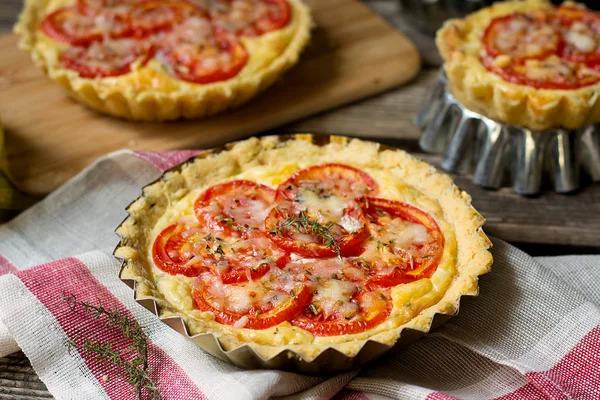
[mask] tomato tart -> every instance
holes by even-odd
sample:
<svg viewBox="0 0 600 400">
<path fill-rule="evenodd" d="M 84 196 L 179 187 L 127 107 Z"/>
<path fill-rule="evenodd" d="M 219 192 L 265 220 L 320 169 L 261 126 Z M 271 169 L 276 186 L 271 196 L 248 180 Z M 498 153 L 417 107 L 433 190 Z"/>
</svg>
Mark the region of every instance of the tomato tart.
<svg viewBox="0 0 600 400">
<path fill-rule="evenodd" d="M 309 10 L 300 0 L 27 0 L 15 30 L 20 36 L 19 46 L 30 53 L 35 63 L 80 102 L 102 113 L 135 120 L 160 121 L 208 116 L 244 103 L 271 84 L 296 62 L 310 38 L 311 18 Z"/>
<path fill-rule="evenodd" d="M 501 1 L 472 14 L 463 19 L 454 19 L 447 21 L 437 34 L 437 45 L 444 60 L 444 67 L 452 94 L 468 108 L 500 122 L 527 128 L 538 131 L 561 127 L 574 129 L 600 121 L 600 15 L 587 9 L 581 4 L 566 2 L 556 8 L 548 0 Z"/>
<path fill-rule="evenodd" d="M 406 327 L 427 332 L 436 314 L 455 314 L 461 296 L 477 294 L 478 276 L 488 271 L 493 260 L 487 249 L 491 244 L 482 231 L 483 218 L 470 206 L 470 197 L 455 187 L 450 178 L 402 151 L 355 139 L 331 137 L 326 145 L 310 135 L 288 137 L 250 138 L 223 149 L 202 154 L 165 174 L 160 180 L 144 188 L 144 194 L 128 208 L 129 216 L 116 231 L 122 239 L 114 254 L 124 261 L 120 278 L 136 280 L 136 299 L 154 299 L 161 318 L 181 317 L 191 335 L 212 333 L 226 351 L 248 345 L 264 359 L 289 350 L 310 361 L 330 346 L 350 357 L 357 354 L 368 339 L 392 346 Z"/>
</svg>

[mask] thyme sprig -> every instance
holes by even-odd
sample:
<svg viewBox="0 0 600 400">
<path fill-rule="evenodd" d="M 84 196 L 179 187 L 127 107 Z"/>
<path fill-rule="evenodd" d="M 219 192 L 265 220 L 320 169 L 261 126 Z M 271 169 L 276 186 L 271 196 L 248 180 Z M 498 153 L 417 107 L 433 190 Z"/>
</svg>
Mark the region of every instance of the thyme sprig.
<svg viewBox="0 0 600 400">
<path fill-rule="evenodd" d="M 123 369 L 123 373 L 127 383 L 134 387 L 135 394 L 139 400 L 160 400 L 160 394 L 154 381 L 150 376 L 151 372 L 148 363 L 148 339 L 140 324 L 117 310 L 107 310 L 98 299 L 98 305 L 77 300 L 74 294 L 67 295 L 63 293 L 61 297 L 71 310 L 76 311 L 78 307 L 97 318 L 106 317 L 105 323 L 107 327 L 115 327 L 119 329 L 123 336 L 131 341 L 130 350 L 134 353 L 135 357 L 129 360 L 112 347 L 112 343 L 104 343 L 87 338 L 83 338 L 81 345 L 82 350 L 87 354 L 93 354 L 99 360 L 104 360 Z M 78 346 L 74 340 L 68 340 L 69 351 Z"/>
<path fill-rule="evenodd" d="M 328 222 L 325 226 L 314 220 L 309 218 L 305 211 L 301 211 L 296 215 L 292 215 L 277 224 L 275 228 L 270 233 L 274 235 L 279 235 L 283 229 L 294 229 L 300 233 L 305 234 L 310 234 L 319 237 L 324 245 L 329 248 L 333 248 L 340 259 L 341 257 L 341 251 L 338 243 L 330 230 L 334 223 Z"/>
</svg>

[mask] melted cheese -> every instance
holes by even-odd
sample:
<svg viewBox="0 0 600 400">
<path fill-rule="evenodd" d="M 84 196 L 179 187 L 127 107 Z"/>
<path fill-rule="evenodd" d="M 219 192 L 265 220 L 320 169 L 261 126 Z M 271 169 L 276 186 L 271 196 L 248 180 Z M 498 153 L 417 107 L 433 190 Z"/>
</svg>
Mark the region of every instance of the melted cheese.
<svg viewBox="0 0 600 400">
<path fill-rule="evenodd" d="M 238 208 L 231 210 L 231 214 L 236 224 L 241 225 L 247 225 L 253 227 L 258 227 L 262 228 L 264 224 L 263 222 L 272 209 L 272 205 L 266 205 L 263 201 L 257 200 L 249 200 L 247 206 L 243 208 Z"/>
<path fill-rule="evenodd" d="M 580 22 L 576 22 L 569 29 L 564 36 L 565 40 L 570 44 L 574 46 L 579 52 L 586 53 L 590 53 L 596 50 L 598 45 L 596 38 L 593 31 L 586 25 Z"/>
<path fill-rule="evenodd" d="M 351 282 L 334 279 L 331 279 L 321 283 L 317 286 L 312 299 L 312 304 L 316 306 L 318 311 L 323 313 L 325 317 L 330 317 L 338 314 L 345 318 L 350 318 L 354 316 L 358 313 L 358 304 L 351 301 L 353 296 L 357 290 L 357 285 Z"/>
<path fill-rule="evenodd" d="M 317 192 L 310 190 L 302 189 L 296 199 L 299 205 L 309 211 L 309 212 L 321 214 L 325 222 L 330 222 L 328 221 L 336 222 L 340 220 L 344 211 L 351 202 L 351 201 L 344 197 L 332 195 L 327 197 L 320 196 Z"/>
<path fill-rule="evenodd" d="M 496 48 L 502 52 L 507 53 L 512 53 L 521 57 L 535 57 L 547 51 L 555 48 L 558 40 L 558 36 L 552 27 L 545 25 L 539 26 L 534 23 L 525 15 L 516 15 L 507 23 L 502 24 L 500 28 L 496 30 L 497 34 L 493 43 Z"/>
<path fill-rule="evenodd" d="M 431 240 L 431 236 L 427 229 L 424 225 L 411 223 L 395 217 L 391 222 L 386 228 L 386 229 L 380 232 L 376 232 L 376 237 L 378 241 L 385 243 L 393 243 L 395 247 L 403 248 L 411 244 L 422 244 Z"/>
</svg>

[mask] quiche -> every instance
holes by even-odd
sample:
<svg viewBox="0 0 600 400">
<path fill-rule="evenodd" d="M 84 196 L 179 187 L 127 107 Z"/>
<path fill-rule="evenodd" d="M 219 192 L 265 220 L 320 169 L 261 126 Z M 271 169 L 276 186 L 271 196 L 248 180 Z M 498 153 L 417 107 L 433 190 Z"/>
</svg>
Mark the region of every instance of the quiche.
<svg viewBox="0 0 600 400">
<path fill-rule="evenodd" d="M 206 152 L 166 173 L 161 179 L 145 188 L 142 195 L 128 207 L 129 216 L 116 231 L 122 239 L 114 254 L 124 261 L 120 278 L 136 280 L 136 299 L 151 299 L 157 302 L 160 318 L 181 317 L 191 335 L 212 333 L 226 351 L 248 344 L 259 356 L 268 359 L 287 349 L 310 361 L 330 346 L 351 357 L 357 354 L 368 339 L 392 346 L 406 327 L 427 332 L 435 314 L 455 314 L 461 296 L 478 293 L 478 276 L 488 271 L 493 260 L 488 250 L 490 242 L 482 231 L 483 218 L 470 206 L 470 197 L 455 186 L 449 177 L 400 150 L 382 147 L 376 143 L 340 137 L 319 138 L 308 135 L 252 138 L 216 151 Z"/>
<path fill-rule="evenodd" d="M 300 0 L 27 0 L 15 31 L 20 36 L 19 47 L 29 52 L 34 61 L 49 77 L 67 90 L 70 95 L 88 107 L 103 113 L 134 120 L 160 121 L 208 116 L 242 104 L 273 83 L 288 69 L 294 65 L 310 38 L 311 18 L 309 10 Z"/>
<path fill-rule="evenodd" d="M 548 0 L 501 1 L 461 19 L 448 20 L 438 32 L 436 42 L 444 61 L 444 68 L 452 94 L 468 108 L 500 122 L 523 127 L 538 131 L 561 127 L 574 129 L 600 121 L 600 16 L 580 4 L 567 2 L 555 8 Z"/>
</svg>

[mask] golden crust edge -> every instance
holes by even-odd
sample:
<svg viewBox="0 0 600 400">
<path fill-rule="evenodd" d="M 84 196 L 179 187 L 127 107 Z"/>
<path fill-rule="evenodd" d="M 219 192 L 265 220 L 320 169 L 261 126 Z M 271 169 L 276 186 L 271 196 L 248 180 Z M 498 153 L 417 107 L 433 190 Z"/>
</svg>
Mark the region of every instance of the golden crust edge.
<svg viewBox="0 0 600 400">
<path fill-rule="evenodd" d="M 35 48 L 35 37 L 34 30 L 38 30 L 37 17 L 45 8 L 42 0 L 25 0 L 24 7 L 13 30 L 19 36 L 18 47 L 29 53 L 34 63 L 51 79 L 62 86 L 69 94 L 84 105 L 101 113 L 137 121 L 167 121 L 182 118 L 190 119 L 210 116 L 245 103 L 276 82 L 281 75 L 297 63 L 300 55 L 310 40 L 313 23 L 310 10 L 301 0 L 289 0 L 299 21 L 292 38 L 283 52 L 270 63 L 268 67 L 242 80 L 228 81 L 206 88 L 199 85 L 192 91 L 178 91 L 175 95 L 157 90 L 146 90 L 138 93 L 132 90 L 125 92 L 121 90 L 99 91 L 95 80 L 80 78 L 76 72 L 63 68 L 52 68 L 48 60 Z"/>
<path fill-rule="evenodd" d="M 530 87 L 509 82 L 487 70 L 475 55 L 466 53 L 462 48 L 470 43 L 467 37 L 472 25 L 479 24 L 482 30 L 490 19 L 526 9 L 550 6 L 549 0 L 526 0 L 498 3 L 471 14 L 463 19 L 452 19 L 445 22 L 436 34 L 436 44 L 445 62 L 443 68 L 446 73 L 452 94 L 466 107 L 496 121 L 537 131 L 542 131 L 562 127 L 570 129 L 576 129 L 588 124 L 600 122 L 600 83 L 573 90 L 556 90 L 546 89 L 540 90 Z"/>
<path fill-rule="evenodd" d="M 374 340 L 390 347 L 399 340 L 403 330 L 409 328 L 427 333 L 436 314 L 452 315 L 458 311 L 460 298 L 465 295 L 473 296 L 478 294 L 478 277 L 490 271 L 492 260 L 491 254 L 488 250 L 491 243 L 481 228 L 485 220 L 471 205 L 471 197 L 456 187 L 450 177 L 438 171 L 432 166 L 400 150 L 383 150 L 391 162 L 402 166 L 411 173 L 406 175 L 406 182 L 439 201 L 445 216 L 455 229 L 458 247 L 457 261 L 466 258 L 467 262 L 457 266 L 458 272 L 450 286 L 437 303 L 422 311 L 410 321 L 391 330 L 378 333 L 364 340 L 356 341 L 326 345 L 319 344 L 274 346 L 242 341 L 231 337 L 218 339 L 227 352 L 248 344 L 261 358 L 271 358 L 283 351 L 290 350 L 299 356 L 310 361 L 329 348 L 334 348 L 350 357 L 356 355 L 368 340 Z M 179 313 L 166 302 L 158 291 L 143 261 L 144 255 L 139 253 L 134 247 L 137 234 L 147 228 L 134 226 L 148 217 L 148 212 L 157 217 L 161 215 L 160 209 L 166 207 L 171 202 L 183 197 L 189 188 L 182 190 L 181 184 L 186 182 L 178 170 L 164 174 L 160 179 L 144 188 L 143 194 L 128 208 L 129 216 L 117 230 L 122 239 L 120 244 L 115 251 L 116 256 L 125 259 L 121 274 L 121 279 L 132 279 L 136 281 L 136 299 L 151 299 L 157 302 L 162 317 L 180 316 L 184 322 L 188 317 Z M 264 149 L 266 141 L 273 140 L 272 136 L 260 139 L 250 138 Z M 311 135 L 297 135 L 295 140 L 310 140 Z M 345 137 L 332 137 L 332 141 L 350 142 Z"/>
</svg>

